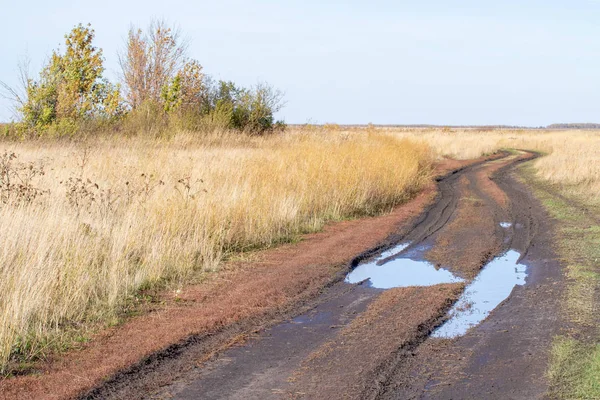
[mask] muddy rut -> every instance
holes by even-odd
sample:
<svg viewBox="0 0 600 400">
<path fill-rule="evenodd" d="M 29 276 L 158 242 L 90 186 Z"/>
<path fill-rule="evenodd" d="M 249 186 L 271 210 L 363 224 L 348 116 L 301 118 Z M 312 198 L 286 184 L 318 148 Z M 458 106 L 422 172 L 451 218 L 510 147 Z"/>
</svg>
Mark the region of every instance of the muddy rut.
<svg viewBox="0 0 600 400">
<path fill-rule="evenodd" d="M 253 337 L 207 357 L 203 348 L 212 348 L 210 342 L 219 340 L 218 334 L 198 338 L 192 355 L 183 348 L 149 360 L 86 394 L 84 398 L 267 399 L 307 398 L 390 399 L 427 398 L 452 399 L 488 398 L 542 398 L 547 389 L 544 374 L 550 342 L 559 324 L 555 312 L 561 288 L 560 268 L 550 249 L 552 227 L 541 207 L 526 188 L 513 177 L 515 166 L 535 156 L 530 152 L 502 153 L 494 159 L 474 164 L 438 179 L 438 196 L 431 206 L 379 245 L 355 258 L 347 267 L 348 277 L 329 286 L 309 302 L 283 316 L 285 321 L 255 333 Z M 169 370 L 183 363 L 194 366 L 166 380 Z"/>
</svg>

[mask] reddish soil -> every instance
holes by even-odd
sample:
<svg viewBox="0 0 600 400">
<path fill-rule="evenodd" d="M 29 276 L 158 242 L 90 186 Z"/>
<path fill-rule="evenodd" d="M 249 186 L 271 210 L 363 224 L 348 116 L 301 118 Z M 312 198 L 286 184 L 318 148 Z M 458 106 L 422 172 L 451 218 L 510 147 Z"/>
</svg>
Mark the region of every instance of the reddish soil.
<svg viewBox="0 0 600 400">
<path fill-rule="evenodd" d="M 529 152 L 519 151 L 515 154 L 502 159 L 496 160 L 489 163 L 487 168 L 478 171 L 477 176 L 478 187 L 483 193 L 493 199 L 502 207 L 507 210 L 510 205 L 508 194 L 494 181 L 494 176 L 509 165 L 513 163 L 517 163 L 531 159 L 532 156 Z"/>
<path fill-rule="evenodd" d="M 427 259 L 437 265 L 445 267 L 461 277 L 469 280 L 474 278 L 479 272 L 482 266 L 488 263 L 501 249 L 504 235 L 499 223 L 505 221 L 508 217 L 509 200 L 505 192 L 491 179 L 499 170 L 522 158 L 526 158 L 529 154 L 524 154 L 520 156 L 509 156 L 505 158 L 492 161 L 464 173 L 457 182 L 460 199 L 457 204 L 455 214 L 444 229 L 438 234 L 434 245 L 427 255 Z"/>
<path fill-rule="evenodd" d="M 500 250 L 501 238 L 496 235 L 496 216 L 499 212 L 499 205 L 494 202 L 486 202 L 475 193 L 469 186 L 469 179 L 464 175 L 458 182 L 461 195 L 454 218 L 448 223 L 447 228 L 440 232 L 436 239 L 435 244 L 427 254 L 427 259 L 438 265 L 449 269 L 456 275 L 466 279 L 473 279 L 479 272 L 482 267 Z M 465 242 L 469 242 L 469 246 L 465 246 Z"/>
<path fill-rule="evenodd" d="M 307 304 L 324 288 L 342 279 L 348 264 L 354 256 L 373 248 L 418 216 L 435 197 L 437 188 L 432 184 L 425 188 L 415 199 L 384 216 L 330 224 L 321 233 L 306 235 L 300 243 L 260 252 L 254 261 L 229 263 L 211 282 L 185 289 L 180 297 L 183 301 L 168 301 L 167 306 L 143 316 L 133 318 L 121 326 L 108 329 L 95 336 L 86 346 L 38 365 L 39 374 L 5 379 L 0 383 L 0 398 L 13 399 L 64 399 L 77 397 L 121 371 L 131 373 L 142 365 L 162 357 L 153 355 L 181 351 L 194 342 L 205 341 L 209 344 L 201 348 L 205 358 L 254 331 L 273 324 Z M 447 160 L 437 167 L 438 174 L 470 163 Z"/>
</svg>

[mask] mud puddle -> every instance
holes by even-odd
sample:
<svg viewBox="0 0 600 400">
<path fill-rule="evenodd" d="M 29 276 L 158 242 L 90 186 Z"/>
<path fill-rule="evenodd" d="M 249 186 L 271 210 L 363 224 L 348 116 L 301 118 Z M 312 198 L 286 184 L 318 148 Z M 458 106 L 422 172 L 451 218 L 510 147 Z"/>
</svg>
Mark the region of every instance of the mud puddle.
<svg viewBox="0 0 600 400">
<path fill-rule="evenodd" d="M 501 256 L 497 257 L 484 267 L 479 275 L 468 285 L 460 299 L 449 312 L 450 319 L 432 333 L 431 337 L 442 338 L 453 338 L 464 335 L 470 328 L 478 325 L 501 303 L 509 297 L 515 286 L 524 285 L 527 274 L 527 266 L 518 263 L 521 254 L 513 249 Z"/>
<path fill-rule="evenodd" d="M 432 264 L 422 259 L 421 255 L 428 249 L 424 245 L 408 251 L 404 251 L 409 247 L 411 243 L 404 243 L 382 253 L 373 261 L 361 264 L 347 275 L 345 282 L 354 284 L 366 281 L 368 286 L 380 289 L 388 289 L 400 287 L 421 286 L 431 286 L 439 284 L 463 282 L 464 280 L 456 276 L 446 269 L 436 267 Z"/>
<path fill-rule="evenodd" d="M 449 320 L 433 332 L 431 336 L 438 338 L 453 338 L 464 335 L 470 328 L 478 325 L 501 303 L 509 297 L 515 286 L 524 285 L 527 274 L 526 266 L 518 263 L 521 254 L 514 250 L 510 250 L 504 254 L 495 258 L 483 268 L 476 278 L 467 286 L 462 296 L 449 312 Z M 374 260 L 359 265 L 347 275 L 345 282 L 352 284 L 366 282 L 366 286 L 379 289 L 388 289 L 400 287 L 421 286 L 430 286 L 448 283 L 464 282 L 464 280 L 456 276 L 446 269 L 436 267 L 421 257 L 430 248 L 424 245 L 410 248 L 410 243 L 403 243 L 393 248 L 383 252 Z M 506 223 L 508 228 L 513 224 Z"/>
</svg>

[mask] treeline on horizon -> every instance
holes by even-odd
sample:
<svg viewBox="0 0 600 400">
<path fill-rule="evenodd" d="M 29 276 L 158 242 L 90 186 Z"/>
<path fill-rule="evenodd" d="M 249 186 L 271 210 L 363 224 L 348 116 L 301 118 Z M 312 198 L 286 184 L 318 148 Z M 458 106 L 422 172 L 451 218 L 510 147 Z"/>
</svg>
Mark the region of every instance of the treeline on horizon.
<svg viewBox="0 0 600 400">
<path fill-rule="evenodd" d="M 552 124 L 547 126 L 547 129 L 600 129 L 600 123 L 555 123 L 557 124 Z"/>
<path fill-rule="evenodd" d="M 501 125 L 446 125 L 424 124 L 343 124 L 330 123 L 318 124 L 297 124 L 291 123 L 286 126 L 292 127 L 321 126 L 335 130 L 343 128 L 364 128 L 375 127 L 392 128 L 439 129 L 443 131 L 453 129 L 472 129 L 484 131 L 488 130 L 505 129 L 555 129 L 600 129 L 600 123 L 560 123 L 537 127 L 531 126 Z"/>
<path fill-rule="evenodd" d="M 35 78 L 30 76 L 27 60 L 19 65 L 19 86 L 15 87 L 0 81 L 3 96 L 12 100 L 18 121 L 3 126 L 3 134 L 8 137 L 60 137 L 103 132 L 117 132 L 127 134 L 148 134 L 157 136 L 176 130 L 202 131 L 233 130 L 250 134 L 264 134 L 284 129 L 286 123 L 274 120 L 274 115 L 283 105 L 283 94 L 265 82 L 248 88 L 242 87 L 230 81 L 216 81 L 204 73 L 200 63 L 187 55 L 188 42 L 183 39 L 180 31 L 161 20 L 155 20 L 144 30 L 133 27 L 129 29 L 125 48 L 119 52 L 120 78 L 118 83 L 111 82 L 104 77 L 104 59 L 102 50 L 94 45 L 95 32 L 90 25 L 77 24 L 65 37 L 64 50 L 56 49 Z"/>
</svg>

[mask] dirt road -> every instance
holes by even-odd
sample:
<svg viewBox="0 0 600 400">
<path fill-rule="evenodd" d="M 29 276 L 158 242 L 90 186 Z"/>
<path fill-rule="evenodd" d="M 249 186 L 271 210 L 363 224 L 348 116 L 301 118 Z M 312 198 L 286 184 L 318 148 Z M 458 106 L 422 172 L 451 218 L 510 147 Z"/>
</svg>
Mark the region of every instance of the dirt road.
<svg viewBox="0 0 600 400">
<path fill-rule="evenodd" d="M 550 249 L 551 226 L 541 207 L 525 187 L 512 177 L 513 166 L 533 156 L 528 153 L 506 154 L 502 158 L 472 165 L 440 179 L 438 198 L 424 213 L 401 226 L 381 244 L 362 254 L 347 264 L 348 277 L 329 286 L 302 307 L 290 311 L 286 321 L 256 333 L 253 338 L 207 358 L 206 351 L 211 340 L 219 341 L 218 335 L 204 337 L 190 350 L 183 349 L 152 358 L 88 393 L 85 398 L 267 399 L 292 398 L 404 399 L 409 398 L 468 399 L 473 398 L 541 398 L 547 390 L 544 375 L 549 344 L 559 325 L 555 312 L 561 288 L 560 268 Z M 181 369 L 182 364 L 195 366 Z"/>
</svg>

